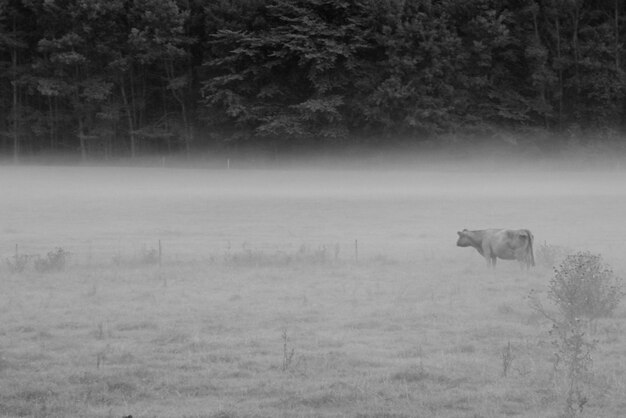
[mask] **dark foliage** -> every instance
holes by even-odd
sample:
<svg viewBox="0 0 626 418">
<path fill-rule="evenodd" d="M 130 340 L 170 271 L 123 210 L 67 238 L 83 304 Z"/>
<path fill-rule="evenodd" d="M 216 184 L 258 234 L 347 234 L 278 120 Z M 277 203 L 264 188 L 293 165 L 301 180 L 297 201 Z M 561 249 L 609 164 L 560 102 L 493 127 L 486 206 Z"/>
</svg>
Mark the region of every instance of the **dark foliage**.
<svg viewBox="0 0 626 418">
<path fill-rule="evenodd" d="M 44 152 L 68 152 L 91 158 L 177 152 L 185 153 L 222 144 L 249 144 L 278 150 L 304 144 L 312 146 L 398 139 L 416 141 L 454 134 L 541 129 L 551 133 L 586 130 L 620 131 L 626 111 L 625 44 L 626 8 L 622 1 L 560 0 L 421 0 L 408 2 L 399 0 L 219 0 L 207 2 L 198 0 L 0 0 L 0 152 L 16 157 Z"/>
</svg>

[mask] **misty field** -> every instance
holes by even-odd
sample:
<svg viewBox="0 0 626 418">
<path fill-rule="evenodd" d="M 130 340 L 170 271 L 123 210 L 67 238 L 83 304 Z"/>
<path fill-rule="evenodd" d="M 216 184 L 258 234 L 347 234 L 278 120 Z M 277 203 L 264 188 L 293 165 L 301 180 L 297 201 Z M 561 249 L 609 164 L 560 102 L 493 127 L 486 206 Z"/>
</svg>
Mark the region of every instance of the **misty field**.
<svg viewBox="0 0 626 418">
<path fill-rule="evenodd" d="M 553 267 L 567 251 L 586 250 L 601 254 L 618 276 L 626 276 L 626 172 L 516 169 L 495 171 L 493 167 L 435 168 L 423 169 L 255 170 L 76 167 L 0 167 L 0 417 L 199 417 L 210 418 L 271 417 L 558 417 L 563 409 L 564 378 L 555 363 L 550 323 L 529 306 L 529 293 L 534 290 L 550 308 L 545 292 Z M 618 417 L 626 410 L 626 308 L 622 302 L 613 318 L 601 319 L 592 337 L 598 341 L 583 416 Z M 457 230 L 493 227 L 528 228 L 534 232 L 537 267 L 526 273 L 514 262 L 500 261 L 493 272 L 473 249 L 455 247 Z M 46 265 L 60 249 L 66 263 L 58 272 Z"/>
</svg>

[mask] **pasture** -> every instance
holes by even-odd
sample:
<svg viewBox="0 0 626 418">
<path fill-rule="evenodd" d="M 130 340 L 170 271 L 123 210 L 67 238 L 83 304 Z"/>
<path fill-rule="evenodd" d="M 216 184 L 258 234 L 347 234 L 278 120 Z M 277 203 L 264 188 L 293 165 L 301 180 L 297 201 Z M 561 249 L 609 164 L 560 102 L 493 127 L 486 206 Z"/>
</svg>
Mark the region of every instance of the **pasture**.
<svg viewBox="0 0 626 418">
<path fill-rule="evenodd" d="M 515 262 L 500 261 L 493 272 L 475 250 L 455 247 L 458 229 L 529 228 L 535 235 L 535 253 L 543 244 L 600 253 L 619 276 L 625 277 L 626 174 L 620 171 L 514 170 L 456 169 L 248 170 L 79 167 L 0 167 L 0 417 L 183 417 L 212 418 L 275 417 L 557 417 L 563 408 L 563 379 L 555 369 L 550 324 L 528 306 L 528 295 L 534 289 L 543 299 L 553 270 L 546 262 L 524 273 Z M 622 303 L 614 317 L 601 320 L 593 338 L 598 340 L 584 415 L 596 417 L 617 417 L 626 409 L 626 307 Z M 10 271 L 17 247 L 18 254 L 43 256 L 59 247 L 70 253 L 64 271 L 40 273 L 30 262 L 22 272 Z M 162 248 L 161 264 L 157 260 L 159 241 Z"/>
</svg>

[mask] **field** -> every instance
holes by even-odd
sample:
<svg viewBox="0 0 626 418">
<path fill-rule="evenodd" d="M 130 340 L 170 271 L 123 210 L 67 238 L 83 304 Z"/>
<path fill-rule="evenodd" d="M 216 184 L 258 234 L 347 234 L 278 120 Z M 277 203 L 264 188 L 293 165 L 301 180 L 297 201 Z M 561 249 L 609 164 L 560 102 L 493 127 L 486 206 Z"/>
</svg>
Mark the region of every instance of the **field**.
<svg viewBox="0 0 626 418">
<path fill-rule="evenodd" d="M 177 417 L 230 418 L 253 417 L 558 417 L 564 406 L 564 378 L 555 366 L 550 323 L 529 306 L 528 297 L 532 289 L 544 300 L 554 260 L 544 260 L 528 273 L 514 262 L 501 261 L 493 272 L 473 249 L 455 247 L 456 230 L 499 227 L 532 229 L 536 247 L 592 251 L 601 254 L 618 276 L 625 277 L 626 173 L 619 171 L 582 171 L 517 168 L 513 170 L 448 166 L 443 168 L 255 170 L 76 167 L 0 167 L 0 417 Z M 623 303 L 612 318 L 601 320 L 592 338 L 598 340 L 583 416 L 618 417 L 626 410 L 626 309 Z M 48 271 L 35 263 L 60 248 L 68 261 L 62 271 Z M 14 271 L 19 257 L 29 260 L 23 271 Z"/>
</svg>

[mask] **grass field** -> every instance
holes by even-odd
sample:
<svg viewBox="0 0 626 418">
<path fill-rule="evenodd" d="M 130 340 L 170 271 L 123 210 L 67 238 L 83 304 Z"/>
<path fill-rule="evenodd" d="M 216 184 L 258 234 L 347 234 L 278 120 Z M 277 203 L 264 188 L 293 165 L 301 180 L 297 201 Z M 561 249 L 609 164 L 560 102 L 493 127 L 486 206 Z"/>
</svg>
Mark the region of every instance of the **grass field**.
<svg viewBox="0 0 626 418">
<path fill-rule="evenodd" d="M 557 417 L 563 409 L 563 376 L 555 369 L 550 324 L 528 306 L 528 293 L 534 289 L 544 298 L 552 270 L 547 263 L 523 273 L 516 263 L 501 261 L 493 272 L 474 250 L 455 247 L 456 230 L 499 227 L 532 229 L 536 250 L 543 245 L 600 253 L 621 278 L 626 270 L 624 251 L 626 200 L 626 173 L 620 171 L 508 170 L 495 171 L 480 168 L 411 170 L 223 170 L 77 167 L 0 167 L 0 417 L 51 417 L 275 417 Z M 626 309 L 622 303 L 613 318 L 601 320 L 593 338 L 598 340 L 584 417 L 619 417 L 626 408 Z M 17 247 L 18 254 L 43 256 L 59 247 L 69 253 L 68 265 L 61 272 L 38 272 L 31 261 L 22 272 L 10 272 Z M 504 377 L 503 353 L 509 343 L 511 364 Z M 162 264 L 157 264 L 159 241 L 162 249 Z"/>
</svg>

